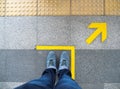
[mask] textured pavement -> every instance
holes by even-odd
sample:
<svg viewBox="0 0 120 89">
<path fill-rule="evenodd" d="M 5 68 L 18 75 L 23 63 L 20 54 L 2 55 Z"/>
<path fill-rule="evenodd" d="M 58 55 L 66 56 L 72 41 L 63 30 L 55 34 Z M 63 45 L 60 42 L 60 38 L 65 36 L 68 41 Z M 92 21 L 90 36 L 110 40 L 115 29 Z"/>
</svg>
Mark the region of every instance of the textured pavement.
<svg viewBox="0 0 120 89">
<path fill-rule="evenodd" d="M 43 16 L 39 17 L 0 17 L 0 85 L 0 89 L 10 89 L 23 83 L 31 80 L 37 78 L 39 78 L 45 68 L 45 59 L 48 52 L 49 51 L 36 51 L 35 48 L 36 45 L 72 45 L 76 46 L 76 81 L 81 85 L 83 89 L 120 89 L 120 34 L 120 17 L 118 16 L 57 16 Z M 100 42 L 101 35 L 90 45 L 87 45 L 85 42 L 86 38 L 95 30 L 93 29 L 87 29 L 88 25 L 92 22 L 107 22 L 108 28 L 108 36 L 107 40 L 103 43 Z M 60 55 L 61 51 L 57 51 L 57 55 Z"/>
</svg>

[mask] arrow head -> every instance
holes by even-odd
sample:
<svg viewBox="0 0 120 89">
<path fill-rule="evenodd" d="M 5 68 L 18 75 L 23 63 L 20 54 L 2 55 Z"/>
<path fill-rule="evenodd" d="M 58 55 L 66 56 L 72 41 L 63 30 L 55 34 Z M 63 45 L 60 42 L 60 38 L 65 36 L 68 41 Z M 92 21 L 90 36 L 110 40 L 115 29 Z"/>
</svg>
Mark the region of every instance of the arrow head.
<svg viewBox="0 0 120 89">
<path fill-rule="evenodd" d="M 102 35 L 101 40 L 103 43 L 107 38 L 107 25 L 104 21 L 104 23 L 92 23 L 87 27 L 90 28 L 96 28 L 96 30 L 87 38 L 86 42 L 87 44 L 91 44 L 97 37 L 100 33 Z"/>
</svg>

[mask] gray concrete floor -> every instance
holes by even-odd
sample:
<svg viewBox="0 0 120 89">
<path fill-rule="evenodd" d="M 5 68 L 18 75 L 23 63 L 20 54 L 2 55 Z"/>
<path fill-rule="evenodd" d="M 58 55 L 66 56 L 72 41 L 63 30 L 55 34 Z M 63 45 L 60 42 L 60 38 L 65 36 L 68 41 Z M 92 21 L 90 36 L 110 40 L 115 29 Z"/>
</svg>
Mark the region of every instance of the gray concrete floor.
<svg viewBox="0 0 120 89">
<path fill-rule="evenodd" d="M 77 81 L 79 85 L 81 85 L 83 89 L 120 89 L 120 49 L 120 17 L 114 16 L 57 16 L 42 16 L 40 17 L 0 17 L 0 85 L 0 89 L 10 89 L 23 83 L 31 80 L 37 78 L 39 78 L 45 68 L 45 62 L 48 51 L 37 51 L 34 49 L 36 45 L 72 45 L 76 46 L 76 81 Z M 100 42 L 100 35 L 91 45 L 87 45 L 85 42 L 86 38 L 95 30 L 93 29 L 88 29 L 87 26 L 92 22 L 107 22 L 108 28 L 108 36 L 107 40 L 103 43 Z M 61 55 L 59 51 L 57 51 L 57 55 Z"/>
<path fill-rule="evenodd" d="M 39 17 L 0 17 L 0 49 L 34 49 L 35 47 L 35 45 L 75 45 L 77 49 L 120 49 L 120 17 L 118 16 L 57 16 L 43 16 Z M 94 30 L 95 29 L 89 29 L 87 28 L 90 23 L 92 23 L 93 22 L 105 22 L 107 23 L 107 27 L 108 35 L 107 40 L 103 43 L 100 42 L 101 35 L 90 45 L 87 45 L 85 41 Z M 27 39 L 27 43 L 26 41 Z"/>
<path fill-rule="evenodd" d="M 76 82 L 81 85 L 83 89 L 104 89 L 104 87 L 107 89 L 107 85 L 108 83 L 108 87 L 113 85 L 113 87 L 118 87 L 118 89 L 120 88 L 119 86 L 120 80 L 120 54 L 120 50 L 76 50 Z M 0 81 L 4 86 L 8 81 L 8 87 L 11 87 L 9 83 L 17 83 L 18 86 L 18 83 L 26 82 L 40 77 L 45 68 L 46 62 L 46 57 L 49 51 L 39 51 L 39 52 L 35 50 L 4 50 L 0 51 L 0 73 Z M 58 58 L 61 52 L 59 51 L 56 52 L 58 56 Z M 119 83 L 115 85 L 114 86 L 114 83 Z M 112 82 L 113 84 L 111 84 Z M 109 85 L 110 84 L 112 85 Z"/>
</svg>

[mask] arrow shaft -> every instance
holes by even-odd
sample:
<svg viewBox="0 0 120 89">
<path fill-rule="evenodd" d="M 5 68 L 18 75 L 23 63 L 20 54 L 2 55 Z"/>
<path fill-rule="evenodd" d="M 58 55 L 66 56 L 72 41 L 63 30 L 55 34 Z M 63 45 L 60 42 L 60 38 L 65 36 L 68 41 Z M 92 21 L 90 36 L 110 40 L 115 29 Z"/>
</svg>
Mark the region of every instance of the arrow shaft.
<svg viewBox="0 0 120 89">
<path fill-rule="evenodd" d="M 94 31 L 92 34 L 92 36 L 91 34 L 87 40 L 86 40 L 88 43 L 89 44 L 94 41 L 97 36 L 102 32 L 98 29 L 99 30 Z"/>
</svg>

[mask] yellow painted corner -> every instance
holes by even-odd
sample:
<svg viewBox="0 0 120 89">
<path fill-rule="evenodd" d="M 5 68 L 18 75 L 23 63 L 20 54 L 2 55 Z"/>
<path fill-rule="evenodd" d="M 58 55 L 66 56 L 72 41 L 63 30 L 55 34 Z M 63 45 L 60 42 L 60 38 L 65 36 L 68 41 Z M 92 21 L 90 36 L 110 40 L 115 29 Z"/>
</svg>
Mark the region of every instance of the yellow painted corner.
<svg viewBox="0 0 120 89">
<path fill-rule="evenodd" d="M 75 47 L 73 46 L 43 46 L 37 45 L 36 48 L 36 50 L 70 50 L 71 52 L 71 67 L 70 70 L 71 68 L 72 79 L 75 79 Z"/>
</svg>

